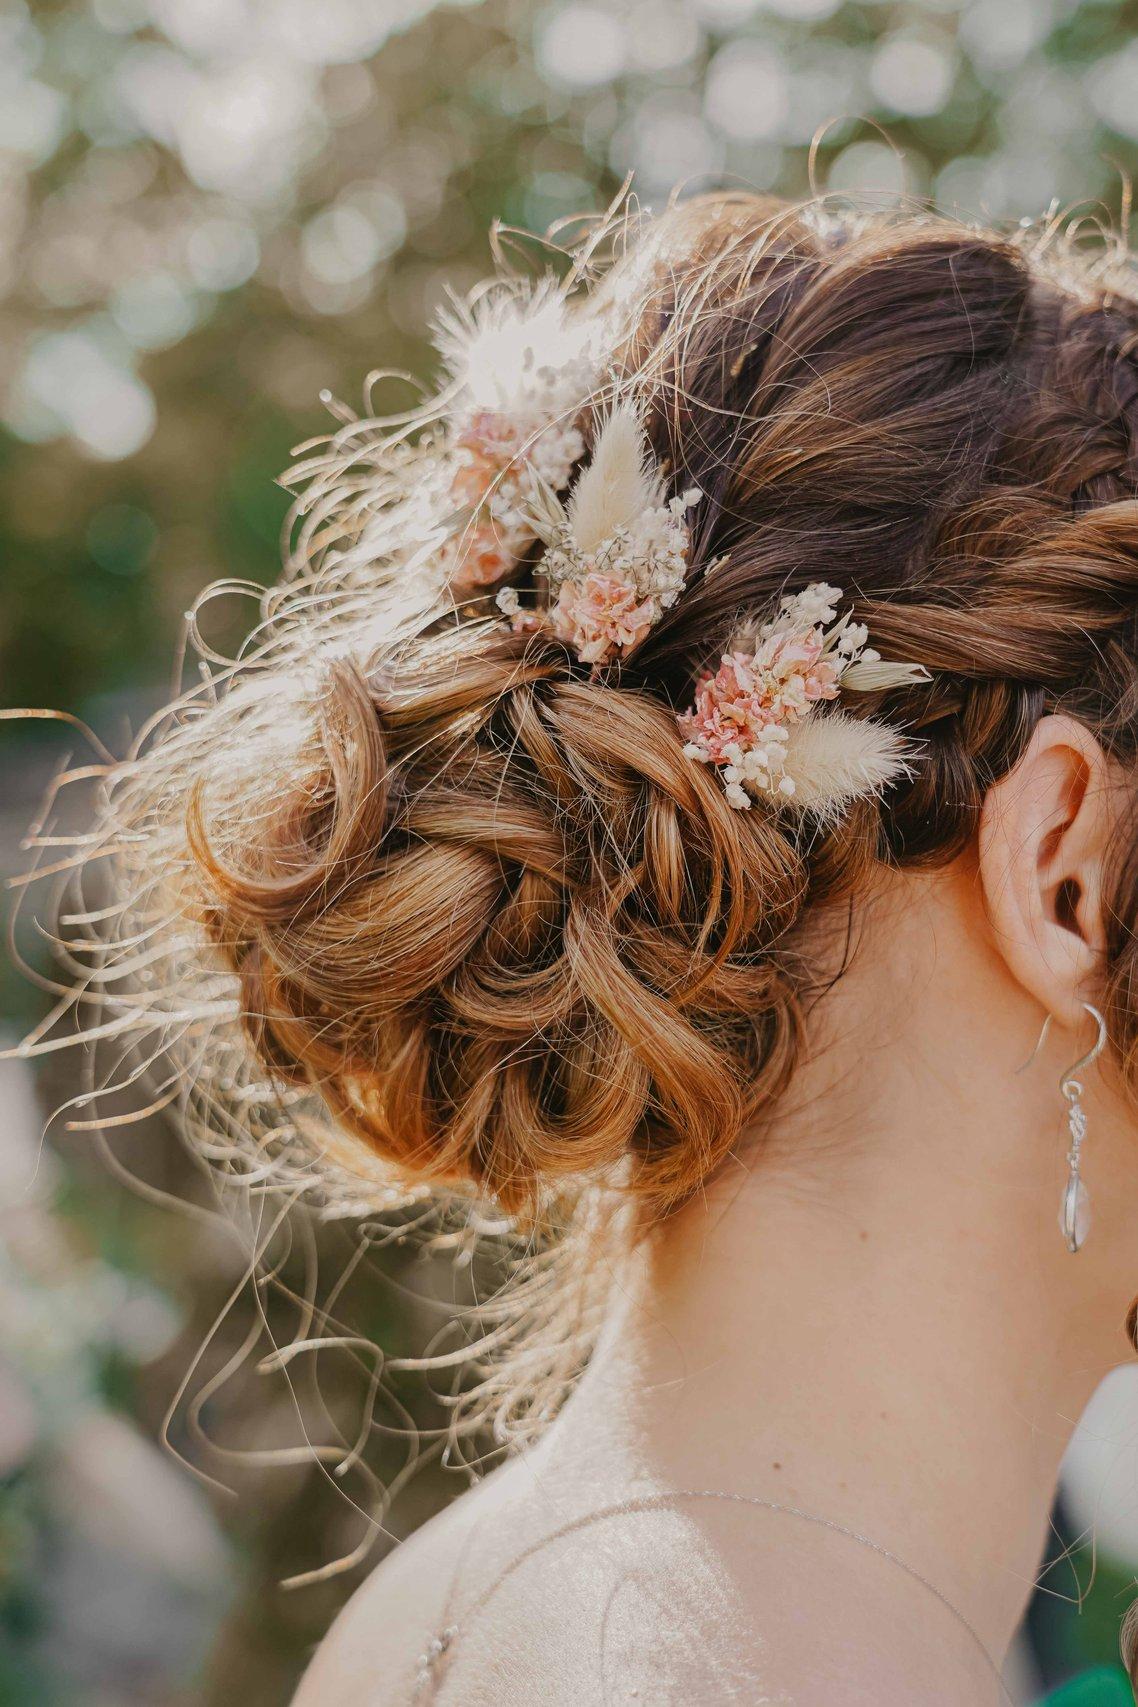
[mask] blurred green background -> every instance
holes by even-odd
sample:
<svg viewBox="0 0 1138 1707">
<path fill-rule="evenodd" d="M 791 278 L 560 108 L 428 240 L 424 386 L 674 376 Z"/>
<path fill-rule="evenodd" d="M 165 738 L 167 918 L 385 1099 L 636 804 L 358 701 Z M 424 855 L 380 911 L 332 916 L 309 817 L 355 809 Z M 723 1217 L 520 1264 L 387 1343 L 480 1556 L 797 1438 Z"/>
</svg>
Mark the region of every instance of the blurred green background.
<svg viewBox="0 0 1138 1707">
<path fill-rule="evenodd" d="M 166 692 L 183 611 L 213 578 L 273 579 L 287 499 L 275 483 L 294 444 L 326 428 L 322 388 L 354 404 L 372 367 L 429 368 L 425 328 L 446 284 L 461 289 L 486 272 L 492 219 L 540 231 L 562 217 L 598 209 L 629 171 L 643 203 L 723 181 L 794 194 L 818 188 L 933 199 L 966 215 L 1016 220 L 1067 206 L 1119 224 L 1138 153 L 1138 5 L 1092 0 L 574 0 L 449 0 L 0 0 L 0 685 L 6 706 L 59 706 L 84 716 L 116 747 Z M 160 1206 L 155 1193 L 206 1206 L 201 1173 L 158 1119 L 115 1138 L 121 1162 L 150 1194 L 124 1191 L 86 1134 L 55 1123 L 41 1153 L 43 1114 L 77 1089 L 77 1063 L 65 1055 L 0 1073 L 0 1704 L 71 1707 L 287 1702 L 299 1669 L 359 1571 L 290 1594 L 278 1580 L 352 1550 L 363 1531 L 359 1513 L 311 1462 L 266 1467 L 250 1451 L 295 1445 L 320 1407 L 356 1416 L 367 1377 L 356 1367 L 322 1370 L 318 1390 L 255 1371 L 276 1311 L 288 1332 L 288 1299 L 242 1295 L 195 1360 L 242 1272 L 242 1255 L 212 1220 Z M 1033 1607 L 1018 1674 L 1023 1699 L 1094 1662 L 1109 1661 L 1138 1550 L 1134 1504 L 1119 1501 L 1093 1564 L 1087 1545 L 1054 1567 Z M 398 1249 L 361 1266 L 342 1305 L 358 1328 L 390 1346 L 418 1346 L 435 1323 L 432 1286 Z M 20 836 L 50 771 L 79 744 L 51 724 L 1 724 L 0 860 L 18 870 Z M 281 1270 L 300 1290 L 316 1251 L 321 1273 L 343 1273 L 353 1234 L 302 1225 Z M 395 1498 L 390 1524 L 405 1532 L 462 1484 L 429 1467 Z M 7 962 L 0 987 L 0 1026 L 10 1039 L 41 1016 L 46 998 Z M 390 1481 L 408 1456 L 395 1403 L 373 1432 L 370 1475 Z M 1086 1526 L 1076 1464 L 1057 1521 L 1057 1557 Z M 194 1477 L 154 1444 L 190 1364 L 195 1366 L 168 1428 L 173 1444 L 230 1494 Z M 395 1395 L 423 1425 L 439 1419 L 432 1397 L 413 1388 Z M 1122 1432 L 1138 1433 L 1138 1403 L 1130 1386 L 1114 1405 Z M 211 619 L 228 641 L 248 614 L 236 600 Z M 368 1506 L 376 1485 L 362 1472 L 350 1496 Z"/>
</svg>

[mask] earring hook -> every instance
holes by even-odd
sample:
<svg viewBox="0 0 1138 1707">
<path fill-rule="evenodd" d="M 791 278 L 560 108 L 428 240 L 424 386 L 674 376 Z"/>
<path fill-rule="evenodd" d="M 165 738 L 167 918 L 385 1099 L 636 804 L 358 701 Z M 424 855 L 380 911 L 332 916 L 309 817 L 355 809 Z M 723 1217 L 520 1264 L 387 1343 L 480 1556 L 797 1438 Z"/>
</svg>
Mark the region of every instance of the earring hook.
<svg viewBox="0 0 1138 1707">
<path fill-rule="evenodd" d="M 1083 1008 L 1095 1021 L 1097 1028 L 1097 1035 L 1094 1043 L 1090 1050 L 1076 1061 L 1060 1078 L 1060 1090 L 1067 1097 L 1081 1092 L 1082 1087 L 1079 1082 L 1077 1076 L 1083 1069 L 1094 1063 L 1102 1052 L 1107 1042 L 1107 1026 L 1104 1018 L 1097 1008 L 1084 1001 Z"/>
<path fill-rule="evenodd" d="M 1095 1062 L 1104 1049 L 1108 1039 L 1107 1025 L 1101 1012 L 1090 1003 L 1084 1002 L 1080 1005 L 1095 1021 L 1097 1028 L 1097 1038 L 1091 1049 L 1081 1057 L 1060 1076 L 1059 1085 L 1062 1094 L 1069 1097 L 1071 1088 L 1080 1089 L 1077 1074 Z M 1049 1013 L 1045 1019 L 1036 1044 L 1029 1058 L 1016 1072 L 1020 1074 L 1033 1065 L 1044 1045 L 1054 1017 Z"/>
</svg>

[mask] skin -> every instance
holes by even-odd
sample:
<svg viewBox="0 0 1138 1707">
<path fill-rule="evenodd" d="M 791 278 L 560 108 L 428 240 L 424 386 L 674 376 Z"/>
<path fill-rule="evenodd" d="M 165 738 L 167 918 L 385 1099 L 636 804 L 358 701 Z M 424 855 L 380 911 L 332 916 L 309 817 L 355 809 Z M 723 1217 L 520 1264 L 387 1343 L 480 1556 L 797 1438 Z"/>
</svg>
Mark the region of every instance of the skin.
<svg viewBox="0 0 1138 1707">
<path fill-rule="evenodd" d="M 400 1701 L 417 1652 L 531 1539 L 634 1488 L 734 1490 L 822 1515 L 893 1551 L 955 1607 L 972 1636 L 929 1588 L 867 1547 L 796 1518 L 747 1507 L 678 1501 L 676 1514 L 583 1531 L 576 1548 L 555 1542 L 469 1622 L 436 1699 L 449 1702 L 625 1699 L 595 1681 L 609 1626 L 597 1609 L 628 1606 L 642 1648 L 664 1658 L 622 1663 L 644 1699 L 842 1703 L 999 1701 L 990 1661 L 1000 1662 L 1032 1592 L 1063 1448 L 1095 1385 L 1128 1354 L 1122 1323 L 1137 1287 L 1135 1114 L 1105 1057 L 1083 1075 L 1089 1135 L 1082 1154 L 1095 1220 L 1083 1251 L 1068 1254 L 1056 1223 L 1068 1143 L 1058 1077 L 1096 1038 L 1082 1003 L 1097 999 L 1103 977 L 1103 896 L 1112 834 L 1126 794 L 1093 737 L 1072 719 L 1045 717 L 1018 767 L 989 792 L 976 845 L 944 872 L 888 874 L 860 910 L 860 942 L 851 964 L 810 1019 L 811 1049 L 772 1121 L 698 1200 L 660 1229 L 642 1252 L 592 1367 L 546 1441 L 423 1530 L 373 1575 L 327 1638 L 297 1697 L 297 1707 Z M 495 1657 L 521 1641 L 528 1669 L 511 1679 Z M 729 1652 L 738 1684 L 707 1682 Z M 1047 1013 L 1054 1022 L 1038 1057 L 1024 1071 Z M 838 937 L 818 921 L 818 953 Z"/>
</svg>

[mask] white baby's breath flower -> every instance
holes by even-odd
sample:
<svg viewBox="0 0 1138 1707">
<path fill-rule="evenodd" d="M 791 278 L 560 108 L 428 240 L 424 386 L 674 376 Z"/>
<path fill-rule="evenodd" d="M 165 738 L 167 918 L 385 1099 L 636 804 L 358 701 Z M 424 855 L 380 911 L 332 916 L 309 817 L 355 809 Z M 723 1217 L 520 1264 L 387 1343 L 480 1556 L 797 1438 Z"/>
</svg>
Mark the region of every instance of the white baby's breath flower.
<svg viewBox="0 0 1138 1707">
<path fill-rule="evenodd" d="M 740 810 L 762 796 L 825 820 L 862 795 L 876 793 L 907 769 L 908 744 L 895 729 L 838 714 L 825 716 L 820 709 L 844 690 L 875 691 L 930 681 L 929 672 L 919 665 L 883 661 L 868 645 L 868 626 L 837 615 L 841 589 L 814 582 L 801 592 L 783 598 L 774 619 L 741 630 L 714 673 L 700 682 L 694 707 L 679 718 L 687 754 L 718 767 L 729 803 Z"/>
<path fill-rule="evenodd" d="M 549 587 L 552 631 L 574 649 L 581 661 L 600 664 L 637 646 L 682 593 L 686 581 L 690 536 L 684 515 L 703 495 L 694 486 L 667 500 L 664 479 L 635 406 L 624 401 L 615 405 L 600 425 L 590 457 L 564 504 L 547 484 L 540 489 L 532 509 L 532 526 L 549 547 L 537 570 Z"/>
</svg>

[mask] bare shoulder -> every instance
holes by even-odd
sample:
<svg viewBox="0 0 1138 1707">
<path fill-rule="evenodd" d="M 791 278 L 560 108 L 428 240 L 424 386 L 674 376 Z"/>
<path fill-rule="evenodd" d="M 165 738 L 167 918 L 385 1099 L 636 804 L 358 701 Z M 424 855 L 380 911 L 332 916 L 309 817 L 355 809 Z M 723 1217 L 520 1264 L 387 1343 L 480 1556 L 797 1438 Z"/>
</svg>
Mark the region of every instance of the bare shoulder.
<svg viewBox="0 0 1138 1707">
<path fill-rule="evenodd" d="M 330 1632 L 303 1681 L 295 1707 L 533 1707 L 589 1707 L 616 1699 L 649 1700 L 661 1707 L 699 1701 L 766 1703 L 770 1707 L 880 1707 L 886 1703 L 971 1707 L 1001 1699 L 991 1664 L 972 1652 L 938 1602 L 888 1564 L 831 1534 L 731 1507 L 692 1506 L 680 1495 L 630 1498 L 594 1464 L 559 1465 L 555 1476 L 540 1455 L 501 1468 L 395 1550 L 358 1591 Z M 456 1633 L 431 1669 L 431 1689 L 416 1693 L 416 1680 L 430 1642 L 452 1626 Z"/>
<path fill-rule="evenodd" d="M 474 1530 L 490 1517 L 493 1507 L 508 1495 L 517 1470 L 512 1464 L 492 1473 L 476 1488 L 457 1497 L 450 1506 L 393 1549 L 353 1595 L 326 1635 L 302 1680 L 292 1707 L 384 1707 L 412 1700 L 422 1655 L 431 1639 L 447 1622 L 449 1604 L 464 1550 Z"/>
<path fill-rule="evenodd" d="M 293 1707 L 410 1707 L 424 1698 L 415 1688 L 429 1644 L 454 1625 L 455 1639 L 434 1669 L 426 1700 L 444 1707 L 530 1707 L 588 1707 L 611 1698 L 611 1689 L 660 1704 L 698 1699 L 790 1701 L 753 1691 L 758 1676 L 748 1668 L 749 1689 L 739 1695 L 727 1680 L 738 1680 L 749 1646 L 745 1629 L 724 1626 L 725 1583 L 703 1547 L 694 1547 L 690 1526 L 674 1514 L 658 1513 L 646 1528 L 633 1517 L 611 1522 L 594 1476 L 545 1481 L 540 1454 L 499 1469 L 393 1551 L 358 1590 L 330 1631 L 302 1682 Z"/>
</svg>

